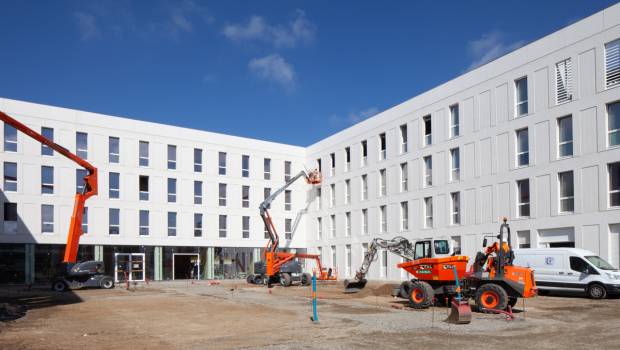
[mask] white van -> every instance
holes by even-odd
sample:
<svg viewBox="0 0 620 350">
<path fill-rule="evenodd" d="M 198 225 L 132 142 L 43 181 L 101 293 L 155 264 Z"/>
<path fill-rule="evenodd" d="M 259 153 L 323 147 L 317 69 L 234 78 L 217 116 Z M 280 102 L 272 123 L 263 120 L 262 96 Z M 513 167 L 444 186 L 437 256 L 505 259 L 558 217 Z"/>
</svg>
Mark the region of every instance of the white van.
<svg viewBox="0 0 620 350">
<path fill-rule="evenodd" d="M 585 291 L 589 297 L 595 299 L 600 299 L 610 296 L 616 296 L 620 294 L 620 271 L 609 263 L 592 252 L 586 250 L 573 248 L 534 248 L 530 249 L 515 249 L 514 265 L 529 267 L 534 270 L 536 284 L 539 292 L 556 291 Z"/>
</svg>

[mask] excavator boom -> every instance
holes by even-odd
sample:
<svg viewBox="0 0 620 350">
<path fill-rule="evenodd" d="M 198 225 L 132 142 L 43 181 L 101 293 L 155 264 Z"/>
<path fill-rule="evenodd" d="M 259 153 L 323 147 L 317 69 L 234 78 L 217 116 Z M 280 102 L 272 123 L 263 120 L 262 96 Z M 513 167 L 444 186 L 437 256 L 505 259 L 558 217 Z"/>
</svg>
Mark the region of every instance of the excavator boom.
<svg viewBox="0 0 620 350">
<path fill-rule="evenodd" d="M 92 196 L 97 194 L 98 189 L 97 182 L 97 169 L 90 163 L 74 154 L 64 147 L 57 144 L 20 122 L 6 114 L 0 111 L 0 120 L 41 143 L 47 146 L 86 169 L 88 173 L 84 178 L 83 193 L 76 193 L 74 201 L 74 205 L 68 234 L 63 263 L 75 263 L 77 259 L 77 253 L 79 245 L 79 240 L 82 233 L 82 219 L 84 211 L 85 201 Z"/>
</svg>

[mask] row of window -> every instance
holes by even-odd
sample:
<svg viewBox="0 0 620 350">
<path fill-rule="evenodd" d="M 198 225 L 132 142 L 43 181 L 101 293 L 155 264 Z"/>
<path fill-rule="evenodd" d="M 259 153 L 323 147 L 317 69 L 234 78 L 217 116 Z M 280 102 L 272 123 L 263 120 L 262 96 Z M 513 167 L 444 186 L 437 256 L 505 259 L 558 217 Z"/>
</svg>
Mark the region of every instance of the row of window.
<svg viewBox="0 0 620 350">
<path fill-rule="evenodd" d="M 573 171 L 565 171 L 557 174 L 559 213 L 573 213 L 575 208 L 574 197 L 574 176 Z M 516 181 L 517 195 L 517 216 L 523 218 L 530 217 L 530 183 L 528 178 Z M 608 164 L 609 182 L 609 207 L 620 207 L 620 162 Z M 450 225 L 461 225 L 461 215 L 460 192 L 451 192 L 450 197 Z M 424 228 L 433 228 L 433 197 L 424 197 Z M 400 203 L 400 231 L 409 231 L 409 208 L 407 200 Z M 378 212 L 379 218 L 379 230 L 382 234 L 387 232 L 387 205 L 381 205 Z M 368 209 L 361 209 L 361 235 L 368 235 Z M 336 237 L 336 214 L 329 215 L 329 226 L 330 238 Z M 345 237 L 351 236 L 351 211 L 344 214 L 345 220 Z M 318 217 L 316 222 L 317 228 L 317 237 L 320 241 L 323 237 L 323 218 Z"/>
<path fill-rule="evenodd" d="M 17 130 L 8 124 L 4 124 L 4 151 L 9 152 L 17 152 Z M 108 140 L 108 162 L 112 164 L 116 164 L 120 163 L 120 138 L 110 136 Z M 83 132 L 76 132 L 76 155 L 83 159 L 88 159 L 88 134 Z M 139 141 L 139 166 L 144 167 L 149 167 L 149 142 L 145 141 Z M 177 145 L 167 145 L 167 170 L 177 170 Z M 202 173 L 203 169 L 203 150 L 198 148 L 194 148 L 193 153 L 194 172 Z M 227 152 L 218 152 L 218 175 L 227 175 Z M 250 155 L 241 155 L 241 176 L 246 178 L 250 176 Z M 267 180 L 271 180 L 271 158 L 264 158 L 263 163 L 263 179 Z M 54 137 L 54 128 L 43 127 L 40 134 L 53 141 Z M 291 176 L 291 161 L 284 161 L 284 175 L 285 181 L 289 180 Z M 41 145 L 41 155 L 49 156 L 53 156 L 54 151 L 46 145 Z"/>
</svg>

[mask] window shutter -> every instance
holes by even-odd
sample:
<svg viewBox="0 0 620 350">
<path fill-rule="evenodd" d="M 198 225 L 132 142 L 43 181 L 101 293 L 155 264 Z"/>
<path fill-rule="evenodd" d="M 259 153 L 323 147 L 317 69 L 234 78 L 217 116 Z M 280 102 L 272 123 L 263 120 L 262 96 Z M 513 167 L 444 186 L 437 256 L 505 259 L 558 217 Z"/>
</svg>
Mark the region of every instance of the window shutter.
<svg viewBox="0 0 620 350">
<path fill-rule="evenodd" d="M 571 59 L 569 58 L 556 64 L 556 100 L 557 104 L 558 104 L 572 100 L 572 90 L 571 92 L 572 84 L 572 76 Z"/>
<path fill-rule="evenodd" d="M 606 87 L 610 87 L 616 85 L 620 82 L 620 39 L 619 39 L 605 45 L 605 60 L 606 82 Z"/>
</svg>

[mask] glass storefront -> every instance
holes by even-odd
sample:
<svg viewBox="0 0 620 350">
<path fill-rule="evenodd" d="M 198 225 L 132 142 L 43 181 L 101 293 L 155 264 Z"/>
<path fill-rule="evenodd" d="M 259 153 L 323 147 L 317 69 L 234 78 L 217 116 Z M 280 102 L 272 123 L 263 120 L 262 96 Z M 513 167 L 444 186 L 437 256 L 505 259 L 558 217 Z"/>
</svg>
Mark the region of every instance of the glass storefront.
<svg viewBox="0 0 620 350">
<path fill-rule="evenodd" d="M 214 279 L 245 279 L 247 275 L 253 271 L 253 252 L 254 248 L 241 248 L 219 247 L 214 247 Z"/>
<path fill-rule="evenodd" d="M 25 279 L 25 244 L 0 244 L 0 283 L 6 284 L 9 283 L 24 283 Z"/>
<path fill-rule="evenodd" d="M 144 253 L 145 255 L 144 267 L 146 280 L 154 280 L 155 263 L 154 260 L 154 246 L 103 246 L 103 259 L 105 266 L 106 275 L 114 276 L 115 272 L 115 253 Z"/>
</svg>

